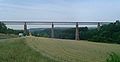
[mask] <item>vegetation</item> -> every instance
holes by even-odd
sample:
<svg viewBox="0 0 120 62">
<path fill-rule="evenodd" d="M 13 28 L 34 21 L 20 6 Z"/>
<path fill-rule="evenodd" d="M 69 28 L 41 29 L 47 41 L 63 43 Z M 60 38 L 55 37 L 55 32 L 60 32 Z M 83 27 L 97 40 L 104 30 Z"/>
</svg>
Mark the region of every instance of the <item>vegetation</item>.
<svg viewBox="0 0 120 62">
<path fill-rule="evenodd" d="M 27 37 L 26 40 L 27 45 L 28 45 L 35 50 L 39 52 L 45 56 L 46 56 L 57 61 L 64 62 L 106 62 L 106 59 L 108 55 L 107 54 L 107 53 L 114 52 L 118 54 L 120 54 L 120 45 L 114 44 L 97 43 L 85 41 L 80 40 L 82 41 L 67 40 L 57 39 L 41 38 L 37 37 L 39 38 L 33 37 Z"/>
<path fill-rule="evenodd" d="M 6 27 L 6 25 L 4 23 L 0 22 L 0 33 L 9 34 L 17 34 L 24 31 L 21 30 L 14 30 Z"/>
<path fill-rule="evenodd" d="M 118 21 L 114 22 L 116 23 L 109 23 L 111 24 L 101 26 L 100 31 L 91 30 L 90 33 L 87 34 L 91 36 L 91 37 L 87 39 L 93 40 L 91 41 L 101 42 L 112 43 L 116 43 L 120 44 L 120 22 Z M 92 34 L 92 32 L 93 32 L 93 33 Z"/>
<path fill-rule="evenodd" d="M 0 39 L 2 39 L 15 38 L 19 36 L 15 35 L 16 34 L 17 34 L 21 31 L 17 30 L 14 30 L 6 27 L 6 25 L 4 23 L 0 22 Z"/>
<path fill-rule="evenodd" d="M 103 25 L 101 26 L 99 32 L 97 28 L 80 27 L 79 29 L 80 33 L 80 39 L 83 40 L 88 40 L 96 42 L 100 42 L 111 43 L 116 43 L 120 44 L 120 22 L 118 21 L 114 22 L 116 23 L 112 23 L 105 25 Z M 66 39 L 75 39 L 75 28 L 65 28 L 61 29 L 59 28 L 55 28 L 55 38 Z M 50 36 L 51 34 L 50 29 L 47 29 L 39 31 L 35 31 L 34 30 L 33 35 L 41 37 L 52 37 Z"/>
<path fill-rule="evenodd" d="M 82 41 L 67 40 L 57 39 L 42 38 L 32 37 L 27 37 L 25 38 L 20 38 L 8 39 L 0 40 L 0 62 L 104 62 L 108 61 L 108 62 L 112 61 L 116 62 L 117 59 L 118 61 L 119 56 L 115 55 L 118 54 L 118 55 L 120 54 L 119 50 L 120 52 L 120 45 L 114 44 L 97 43 L 85 41 L 80 40 Z M 115 52 L 116 54 L 109 55 L 111 56 L 108 59 L 107 57 L 108 55 L 106 54 L 111 52 Z M 106 59 L 107 58 L 107 61 Z"/>
<path fill-rule="evenodd" d="M 84 41 L 66 40 L 61 40 L 64 39 L 74 39 L 75 37 L 75 28 L 71 28 L 55 29 L 55 37 L 58 38 L 63 38 L 61 39 L 54 39 L 44 38 L 32 37 L 16 38 L 16 39 L 13 37 L 17 37 L 18 36 L 12 34 L 19 34 L 17 33 L 22 32 L 24 31 L 15 30 L 7 28 L 4 23 L 0 23 L 0 36 L 0 44 L 0 62 L 107 62 L 120 62 L 120 45 L 118 45 L 120 42 L 120 22 L 118 21 L 114 22 L 116 23 L 111 23 L 107 25 L 103 25 L 101 26 L 99 31 L 96 29 L 98 28 L 90 29 L 87 27 L 80 27 L 80 38 L 84 40 L 88 40 L 95 41 L 93 42 Z M 50 35 L 50 29 L 45 29 L 38 32 L 33 32 L 32 34 L 36 36 L 52 37 Z M 117 44 L 110 44 L 100 43 L 96 43 L 94 42 L 99 42 L 114 43 L 119 43 Z M 107 57 L 108 55 L 106 54 L 111 52 L 115 52 L 111 54 L 110 54 L 108 58 Z M 7 39 L 9 38 L 13 38 L 15 39 Z M 1 34 L 1 33 L 5 33 L 3 34 Z"/>
<path fill-rule="evenodd" d="M 4 40 L 0 40 L 0 62 L 57 62 L 53 60 L 46 57 L 42 55 L 38 52 L 37 52 L 29 47 L 27 44 L 26 46 L 25 39 L 23 38 L 19 39 L 12 39 Z"/>
<path fill-rule="evenodd" d="M 0 34 L 0 39 L 6 39 L 13 38 L 17 38 L 19 36 L 12 34 Z"/>
<path fill-rule="evenodd" d="M 6 33 L 7 32 L 7 28 L 4 23 L 1 23 L 0 21 L 0 33 Z"/>
<path fill-rule="evenodd" d="M 120 56 L 119 56 L 115 53 L 114 52 L 110 54 L 106 61 L 109 62 L 120 62 Z"/>
</svg>

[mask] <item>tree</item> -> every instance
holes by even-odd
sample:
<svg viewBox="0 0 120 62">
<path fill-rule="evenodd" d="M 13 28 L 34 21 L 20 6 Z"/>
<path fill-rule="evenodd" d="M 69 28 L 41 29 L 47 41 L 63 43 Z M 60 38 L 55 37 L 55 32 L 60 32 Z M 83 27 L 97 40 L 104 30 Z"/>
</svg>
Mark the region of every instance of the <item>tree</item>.
<svg viewBox="0 0 120 62">
<path fill-rule="evenodd" d="M 1 22 L 0 23 L 0 33 L 7 33 L 7 28 L 5 24 Z"/>
</svg>

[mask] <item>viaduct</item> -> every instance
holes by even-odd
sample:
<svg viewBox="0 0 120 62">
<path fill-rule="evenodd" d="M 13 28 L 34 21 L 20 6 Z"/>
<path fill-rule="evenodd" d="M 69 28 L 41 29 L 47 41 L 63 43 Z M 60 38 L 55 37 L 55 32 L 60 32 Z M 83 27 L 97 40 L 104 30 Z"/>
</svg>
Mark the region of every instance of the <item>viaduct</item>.
<svg viewBox="0 0 120 62">
<path fill-rule="evenodd" d="M 4 20 L 6 21 L 2 20 L 4 21 L 0 21 L 1 22 L 5 23 L 7 25 L 24 25 L 24 33 L 27 33 L 28 31 L 27 29 L 27 25 L 51 25 L 52 26 L 51 29 L 51 38 L 54 38 L 54 29 L 55 25 L 75 25 L 76 26 L 75 39 L 76 40 L 80 40 L 79 35 L 79 25 L 97 25 L 97 29 L 100 30 L 100 26 L 104 24 L 108 24 L 113 22 L 49 22 L 35 21 L 16 21 L 18 20 L 14 21 L 10 21 Z"/>
</svg>

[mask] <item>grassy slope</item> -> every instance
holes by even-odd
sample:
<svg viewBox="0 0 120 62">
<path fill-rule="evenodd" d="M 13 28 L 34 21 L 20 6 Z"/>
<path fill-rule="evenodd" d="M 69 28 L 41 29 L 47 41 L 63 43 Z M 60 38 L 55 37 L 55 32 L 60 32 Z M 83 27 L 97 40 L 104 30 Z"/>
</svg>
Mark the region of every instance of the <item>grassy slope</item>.
<svg viewBox="0 0 120 62">
<path fill-rule="evenodd" d="M 17 35 L 11 34 L 1 34 L 0 32 L 0 39 L 4 39 L 13 38 L 19 37 Z"/>
<path fill-rule="evenodd" d="M 28 37 L 26 38 L 14 39 L 0 40 L 0 62 L 56 62 L 53 60 L 57 60 L 61 62 L 105 62 L 106 57 L 107 59 L 108 53 L 114 52 L 118 54 L 120 54 L 120 45 L 111 44 L 99 43 L 90 42 L 84 41 L 65 40 L 56 39 L 40 38 L 32 37 Z"/>
<path fill-rule="evenodd" d="M 55 62 L 55 61 L 50 59 L 46 57 L 45 57 L 38 52 L 37 52 L 29 47 L 29 46 L 26 45 L 25 42 L 24 38 L 20 38 L 22 39 L 14 39 L 0 40 L 0 62 Z"/>
<path fill-rule="evenodd" d="M 27 39 L 26 37 L 27 44 L 31 47 L 37 51 L 38 51 L 43 54 L 43 55 L 53 59 L 57 60 L 61 62 L 105 62 L 106 59 L 108 55 L 108 53 L 114 52 L 118 54 L 120 54 L 120 45 L 112 44 L 98 43 L 83 41 L 66 40 L 54 39 L 42 38 L 28 37 Z"/>
</svg>

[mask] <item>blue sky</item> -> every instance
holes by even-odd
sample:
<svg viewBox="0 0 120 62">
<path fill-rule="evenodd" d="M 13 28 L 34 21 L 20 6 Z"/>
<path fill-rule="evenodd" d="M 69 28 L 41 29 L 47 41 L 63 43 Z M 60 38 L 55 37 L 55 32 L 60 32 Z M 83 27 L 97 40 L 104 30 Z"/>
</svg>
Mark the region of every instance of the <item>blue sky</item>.
<svg viewBox="0 0 120 62">
<path fill-rule="evenodd" d="M 50 20 L 59 21 L 114 21 L 118 19 L 120 19 L 120 0 L 0 0 L 0 20 L 48 20 L 52 21 Z"/>
</svg>

